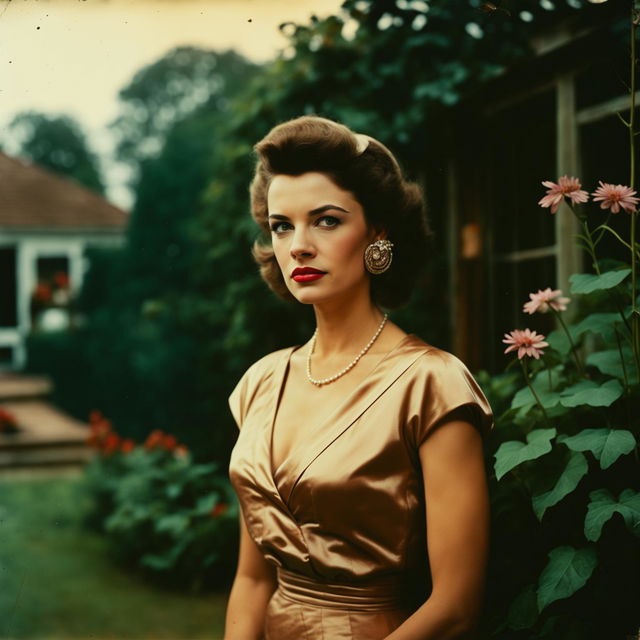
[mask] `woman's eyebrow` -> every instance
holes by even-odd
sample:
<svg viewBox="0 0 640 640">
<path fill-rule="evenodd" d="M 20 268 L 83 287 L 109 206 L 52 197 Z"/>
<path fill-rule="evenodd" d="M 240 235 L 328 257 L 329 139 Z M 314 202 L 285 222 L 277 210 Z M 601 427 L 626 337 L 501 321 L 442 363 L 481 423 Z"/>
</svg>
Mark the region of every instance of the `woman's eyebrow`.
<svg viewBox="0 0 640 640">
<path fill-rule="evenodd" d="M 325 212 L 329 210 L 336 210 L 341 211 L 345 213 L 349 213 L 349 211 L 339 206 L 331 204 L 328 204 L 314 209 L 308 212 L 309 216 L 317 215 Z M 279 214 L 270 214 L 269 217 L 270 218 L 285 220 L 289 219 L 287 216 Z"/>
</svg>

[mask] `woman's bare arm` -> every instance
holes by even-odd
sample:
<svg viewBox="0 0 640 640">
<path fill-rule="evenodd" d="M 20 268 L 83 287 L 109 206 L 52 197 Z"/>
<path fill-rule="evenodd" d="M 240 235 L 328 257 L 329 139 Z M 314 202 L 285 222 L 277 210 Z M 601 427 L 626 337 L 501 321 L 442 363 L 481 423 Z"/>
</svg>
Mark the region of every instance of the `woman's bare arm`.
<svg viewBox="0 0 640 640">
<path fill-rule="evenodd" d="M 270 598 L 277 586 L 277 580 L 275 567 L 268 563 L 249 534 L 241 512 L 240 514 L 240 540 L 238 565 L 228 602 L 226 615 L 224 640 L 259 640 L 263 637 L 266 608 Z"/>
<path fill-rule="evenodd" d="M 444 640 L 456 638 L 472 638 L 482 607 L 489 539 L 490 508 L 481 433 L 472 425 L 462 419 L 440 424 L 420 446 L 419 453 L 423 473 L 425 493 L 428 552 L 433 588 L 429 599 L 399 627 L 387 636 L 386 640 Z"/>
</svg>

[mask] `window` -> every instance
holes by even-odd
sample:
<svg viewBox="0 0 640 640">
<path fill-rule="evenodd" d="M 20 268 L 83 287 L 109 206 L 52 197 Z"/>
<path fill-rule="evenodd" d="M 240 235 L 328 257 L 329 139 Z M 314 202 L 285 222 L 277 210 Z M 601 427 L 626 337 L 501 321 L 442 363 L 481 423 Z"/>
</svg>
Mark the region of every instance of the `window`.
<svg viewBox="0 0 640 640">
<path fill-rule="evenodd" d="M 0 246 L 0 327 L 5 328 L 15 328 L 17 325 L 17 303 L 16 258 L 16 248 L 12 246 Z"/>
<path fill-rule="evenodd" d="M 67 308 L 70 300 L 69 275 L 69 260 L 67 256 L 48 256 L 37 258 L 36 276 L 37 281 L 34 289 L 31 293 L 31 314 L 32 326 L 37 328 L 50 324 L 48 318 L 68 318 Z M 57 326 L 61 324 L 58 319 L 53 323 Z"/>
<path fill-rule="evenodd" d="M 487 120 L 486 185 L 487 236 L 489 248 L 488 301 L 486 328 L 482 360 L 490 370 L 501 370 L 505 364 L 501 340 L 503 334 L 515 328 L 525 328 L 527 319 L 522 315 L 522 305 L 528 298 L 528 293 L 548 286 L 555 287 L 556 273 L 555 218 L 547 211 L 540 208 L 537 203 L 544 193 L 541 180 L 556 178 L 556 90 L 547 90 L 491 114 Z M 542 326 L 549 319 L 540 317 L 535 326 L 541 331 L 551 329 Z"/>
</svg>

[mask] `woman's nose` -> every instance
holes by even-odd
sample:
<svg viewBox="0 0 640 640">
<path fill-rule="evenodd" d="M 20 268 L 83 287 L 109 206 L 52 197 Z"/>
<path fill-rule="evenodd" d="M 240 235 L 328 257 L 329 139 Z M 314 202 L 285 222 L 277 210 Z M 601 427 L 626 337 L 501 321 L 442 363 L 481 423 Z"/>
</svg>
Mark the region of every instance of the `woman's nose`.
<svg viewBox="0 0 640 640">
<path fill-rule="evenodd" d="M 290 249 L 290 253 L 292 257 L 313 255 L 315 251 L 308 231 L 304 227 L 300 227 L 294 232 Z"/>
</svg>

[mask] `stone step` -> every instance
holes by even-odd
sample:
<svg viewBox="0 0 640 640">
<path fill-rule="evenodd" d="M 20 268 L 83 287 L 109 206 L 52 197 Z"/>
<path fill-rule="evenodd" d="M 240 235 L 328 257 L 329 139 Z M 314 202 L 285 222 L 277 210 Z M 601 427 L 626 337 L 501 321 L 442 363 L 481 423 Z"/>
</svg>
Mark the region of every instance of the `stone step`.
<svg viewBox="0 0 640 640">
<path fill-rule="evenodd" d="M 89 434 L 88 426 L 63 412 L 42 399 L 29 398 L 25 395 L 17 399 L 14 395 L 12 400 L 0 401 L 0 406 L 14 416 L 19 429 L 18 433 L 8 434 L 0 434 L 0 469 L 48 467 L 62 466 L 66 467 L 81 466 L 93 455 L 93 451 L 86 445 L 86 439 Z"/>
<path fill-rule="evenodd" d="M 0 402 L 11 400 L 38 398 L 49 395 L 52 389 L 52 382 L 50 378 L 43 376 L 21 374 L 8 371 L 0 371 Z"/>
<path fill-rule="evenodd" d="M 61 448 L 86 447 L 85 434 L 81 434 L 77 436 L 55 439 L 39 436 L 36 434 L 17 434 L 0 435 L 0 451 L 20 451 L 35 450 L 47 448 Z"/>
<path fill-rule="evenodd" d="M 94 454 L 88 447 L 74 446 L 72 447 L 53 447 L 34 449 L 0 449 L 0 470 L 30 467 L 55 467 L 59 466 L 70 467 L 80 467 L 90 460 Z"/>
<path fill-rule="evenodd" d="M 35 442 L 33 441 L 48 442 L 70 441 L 77 442 L 84 441 L 90 432 L 86 424 L 66 414 L 44 400 L 24 400 L 3 401 L 0 406 L 14 416 L 19 428 L 18 434 L 0 434 L 0 448 L 5 443 Z"/>
</svg>

